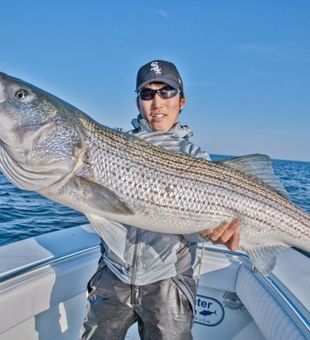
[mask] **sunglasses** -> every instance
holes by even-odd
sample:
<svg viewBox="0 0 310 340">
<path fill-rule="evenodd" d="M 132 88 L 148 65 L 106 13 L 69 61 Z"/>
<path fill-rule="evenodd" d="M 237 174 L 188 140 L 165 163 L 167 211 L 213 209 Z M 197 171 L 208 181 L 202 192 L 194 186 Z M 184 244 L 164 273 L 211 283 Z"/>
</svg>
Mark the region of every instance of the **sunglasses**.
<svg viewBox="0 0 310 340">
<path fill-rule="evenodd" d="M 175 97 L 179 92 L 180 94 L 180 89 L 178 88 L 174 88 L 170 86 L 167 86 L 160 89 L 154 90 L 156 89 L 145 88 L 138 91 L 138 97 L 142 99 L 143 100 L 152 100 L 155 96 L 156 92 L 162 99 L 167 99 Z"/>
</svg>

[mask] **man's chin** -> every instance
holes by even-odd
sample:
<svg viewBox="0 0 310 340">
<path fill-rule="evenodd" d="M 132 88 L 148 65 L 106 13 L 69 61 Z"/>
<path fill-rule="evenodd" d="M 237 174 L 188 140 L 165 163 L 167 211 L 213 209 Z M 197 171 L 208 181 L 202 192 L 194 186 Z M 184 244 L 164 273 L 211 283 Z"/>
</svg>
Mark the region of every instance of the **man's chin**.
<svg viewBox="0 0 310 340">
<path fill-rule="evenodd" d="M 169 131 L 170 127 L 169 124 L 168 124 L 164 122 L 152 122 L 151 126 L 152 130 L 157 131 L 161 131 L 166 132 L 164 131 Z"/>
</svg>

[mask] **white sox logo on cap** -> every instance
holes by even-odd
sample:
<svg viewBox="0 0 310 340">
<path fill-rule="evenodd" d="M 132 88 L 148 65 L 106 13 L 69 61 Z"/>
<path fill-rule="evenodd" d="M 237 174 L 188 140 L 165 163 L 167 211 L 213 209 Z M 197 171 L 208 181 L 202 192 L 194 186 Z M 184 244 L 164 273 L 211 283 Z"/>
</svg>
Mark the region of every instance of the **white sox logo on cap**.
<svg viewBox="0 0 310 340">
<path fill-rule="evenodd" d="M 155 61 L 151 63 L 151 67 L 152 66 L 150 70 L 153 71 L 157 74 L 161 74 L 162 69 L 160 68 L 157 61 Z"/>
</svg>

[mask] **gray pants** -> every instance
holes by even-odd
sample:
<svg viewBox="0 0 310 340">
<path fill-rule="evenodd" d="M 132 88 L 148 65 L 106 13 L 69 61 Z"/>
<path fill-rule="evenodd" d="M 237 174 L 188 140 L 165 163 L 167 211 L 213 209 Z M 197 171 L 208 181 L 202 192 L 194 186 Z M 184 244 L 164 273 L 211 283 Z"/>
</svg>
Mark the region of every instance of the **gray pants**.
<svg viewBox="0 0 310 340">
<path fill-rule="evenodd" d="M 192 339 L 191 331 L 193 320 L 193 311 L 192 306 L 188 298 L 178 286 L 173 279 L 167 279 L 154 283 L 141 286 L 132 285 L 124 283 L 120 280 L 105 266 L 96 272 L 89 282 L 89 290 L 87 314 L 81 332 L 81 340 L 117 340 L 124 339 L 128 329 L 133 323 L 138 322 L 138 328 L 141 339 L 149 340 L 154 339 L 158 340 L 162 339 L 171 340 L 187 340 Z"/>
</svg>

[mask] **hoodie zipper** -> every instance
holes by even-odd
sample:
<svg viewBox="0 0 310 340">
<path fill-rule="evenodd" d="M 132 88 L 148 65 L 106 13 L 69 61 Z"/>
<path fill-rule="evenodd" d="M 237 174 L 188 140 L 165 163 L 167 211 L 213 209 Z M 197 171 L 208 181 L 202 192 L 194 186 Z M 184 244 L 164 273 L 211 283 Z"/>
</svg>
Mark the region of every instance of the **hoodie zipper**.
<svg viewBox="0 0 310 340">
<path fill-rule="evenodd" d="M 131 302 L 132 304 L 136 304 L 137 303 L 139 291 L 138 286 L 135 285 L 137 273 L 137 265 L 138 261 L 137 261 L 139 254 L 140 246 L 140 242 L 141 230 L 138 228 L 136 228 L 135 244 L 134 249 L 133 257 L 132 262 L 132 266 L 131 285 Z"/>
</svg>

